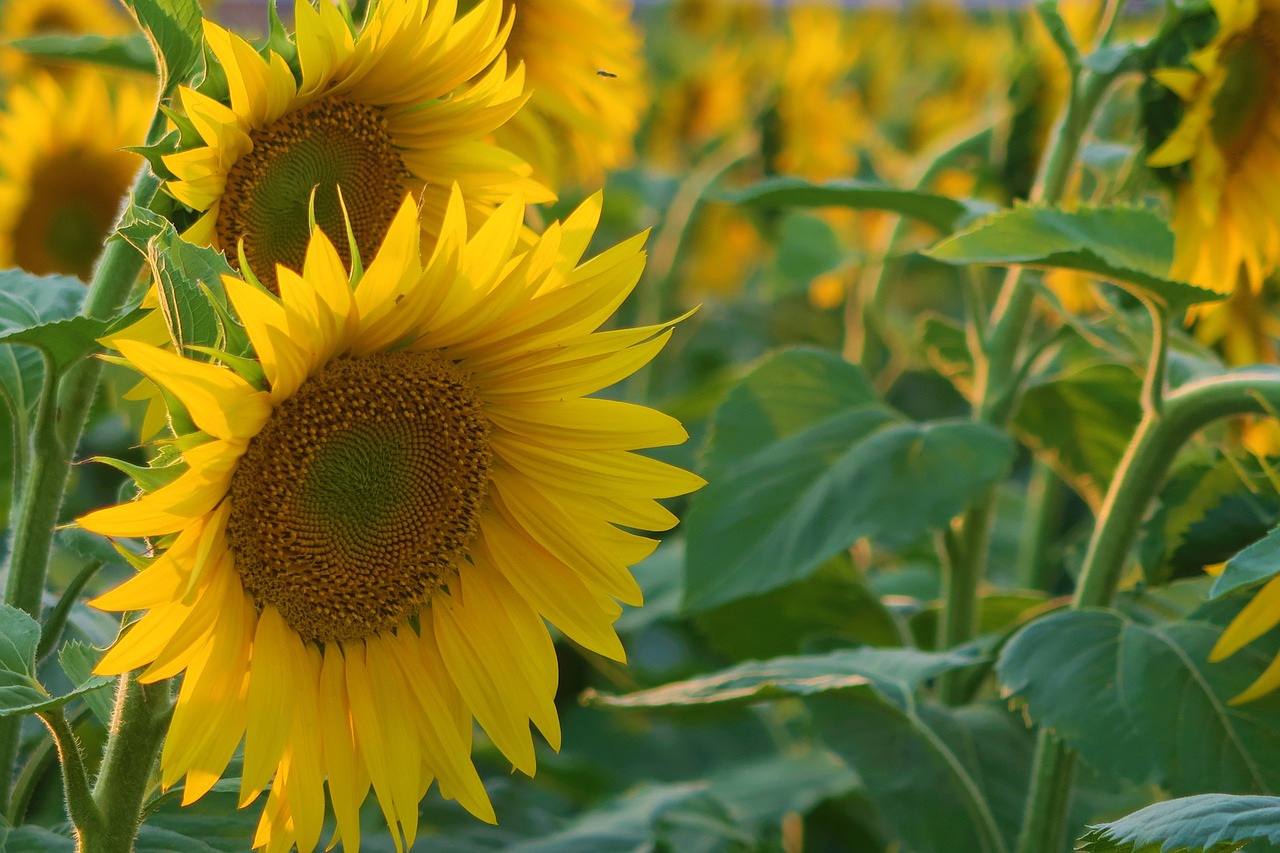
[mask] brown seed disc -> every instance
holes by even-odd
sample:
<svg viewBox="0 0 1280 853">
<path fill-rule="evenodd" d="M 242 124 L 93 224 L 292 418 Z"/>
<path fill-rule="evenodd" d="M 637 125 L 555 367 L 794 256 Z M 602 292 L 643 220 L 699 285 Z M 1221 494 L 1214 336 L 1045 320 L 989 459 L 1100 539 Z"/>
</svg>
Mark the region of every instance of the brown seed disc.
<svg viewBox="0 0 1280 853">
<path fill-rule="evenodd" d="M 486 493 L 490 460 L 489 425 L 473 387 L 451 362 L 430 351 L 338 359 L 305 381 L 297 393 L 278 406 L 238 464 L 230 488 L 229 545 L 245 588 L 260 608 L 271 603 L 303 638 L 322 642 L 358 640 L 404 623 L 453 572 L 474 537 Z"/>
<path fill-rule="evenodd" d="M 308 207 L 314 189 L 315 221 L 335 245 L 344 262 L 350 263 L 346 223 L 337 191 L 339 186 L 358 250 L 366 263 L 374 257 L 405 194 L 406 168 L 390 134 L 386 118 L 379 109 L 340 98 L 328 98 L 303 106 L 264 128 L 250 132 L 253 149 L 238 159 L 229 171 L 216 222 L 217 237 L 230 262 L 238 268 L 238 243 L 243 237 L 246 258 L 253 273 L 268 287 L 276 291 L 276 263 L 295 270 L 301 269 L 309 238 Z"/>
</svg>

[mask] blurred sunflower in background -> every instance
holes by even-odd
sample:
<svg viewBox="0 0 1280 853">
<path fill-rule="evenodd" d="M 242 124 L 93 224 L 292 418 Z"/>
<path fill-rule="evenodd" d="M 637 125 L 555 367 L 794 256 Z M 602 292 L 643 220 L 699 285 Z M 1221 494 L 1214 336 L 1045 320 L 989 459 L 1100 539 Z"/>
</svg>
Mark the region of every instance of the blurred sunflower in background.
<svg viewBox="0 0 1280 853">
<path fill-rule="evenodd" d="M 512 62 L 524 62 L 529 102 L 494 134 L 499 144 L 527 159 L 535 168 L 535 176 L 557 190 L 568 184 L 592 186 L 604 182 L 605 171 L 629 165 L 635 156 L 633 138 L 648 100 L 638 29 L 631 19 L 633 5 L 627 0 L 503 0 L 507 10 L 514 9 L 515 21 L 505 47 Z"/>
<path fill-rule="evenodd" d="M 1157 69 L 1151 76 L 1183 102 L 1184 111 L 1180 122 L 1147 158 L 1152 167 L 1180 167 L 1172 225 L 1176 240 L 1173 275 L 1226 294 L 1242 286 L 1257 292 L 1280 258 L 1280 29 L 1280 3 L 1275 0 L 1211 0 L 1219 28 L 1208 44 L 1190 54 L 1186 66 Z"/>
<path fill-rule="evenodd" d="M 199 362 L 137 341 L 117 340 L 123 360 L 180 400 L 199 431 L 175 437 L 187 469 L 167 486 L 79 519 L 82 527 L 111 537 L 149 537 L 162 551 L 139 575 L 94 602 L 103 610 L 150 611 L 123 633 L 96 669 L 105 675 L 145 667 L 144 684 L 186 671 L 160 764 L 166 788 L 185 775 L 184 803 L 208 793 L 244 738 L 242 804 L 272 785 L 254 846 L 311 851 L 319 841 L 325 813 L 324 779 L 345 850 L 359 849 L 359 807 L 372 786 L 399 849 L 416 838 L 419 803 L 432 781 L 483 821 L 496 818 L 470 757 L 472 715 L 516 768 L 532 776 L 536 764 L 530 722 L 558 749 L 557 663 L 544 618 L 587 649 L 621 662 L 625 654 L 612 626 L 624 602 L 639 605 L 642 593 L 627 568 L 651 554 L 657 542 L 619 529 L 665 530 L 677 520 L 654 500 L 688 493 L 703 484 L 697 476 L 631 451 L 685 441 L 680 422 L 649 408 L 589 396 L 646 365 L 666 343 L 674 324 L 596 332 L 635 287 L 644 265 L 643 234 L 580 264 L 601 212 L 598 194 L 527 247 L 522 241 L 523 200 L 505 202 L 469 240 L 462 196 L 454 191 L 426 266 L 420 256 L 416 203 L 407 199 L 395 215 L 378 254 L 354 279 L 324 231 L 313 230 L 300 272 L 280 271 L 278 298 L 246 279 L 224 278 L 225 289 L 252 342 L 258 361 Z"/>
<path fill-rule="evenodd" d="M 751 132 L 772 94 L 776 48 L 771 33 L 772 13 L 767 5 L 753 2 L 730 3 L 723 0 L 683 0 L 669 5 L 656 25 L 669 34 L 650 61 L 659 86 L 652 99 L 652 111 L 644 129 L 642 145 L 646 162 L 679 173 L 685 170 L 715 144 Z"/>
<path fill-rule="evenodd" d="M 308 240 L 308 212 L 313 193 L 315 219 L 348 258 L 344 206 L 361 255 L 373 257 L 401 200 L 410 193 L 422 203 L 426 236 L 437 234 L 452 183 L 462 186 L 473 226 L 479 224 L 505 199 L 522 192 L 531 204 L 555 198 L 530 177 L 531 168 L 517 156 L 485 140 L 523 104 L 523 71 L 509 73 L 502 50 L 509 24 L 502 24 L 502 0 L 483 0 L 455 22 L 455 4 L 430 0 L 386 0 L 375 5 L 365 26 L 353 34 L 344 5 L 297 3 L 295 10 L 301 83 L 279 55 L 264 59 L 240 36 L 206 21 L 205 38 L 228 78 L 230 107 L 188 88 L 180 91 L 187 118 L 203 142 L 164 158 L 176 178 L 166 185 L 172 196 L 202 214 L 184 237 L 222 250 L 238 266 L 236 246 L 242 239 L 246 260 L 268 286 L 274 287 L 277 263 L 295 269 L 302 263 Z"/>
<path fill-rule="evenodd" d="M 843 9 L 826 5 L 803 5 L 790 8 L 787 14 L 789 36 L 783 56 L 777 100 L 778 136 L 777 171 L 819 181 L 855 174 L 859 169 L 859 145 L 868 141 L 869 131 L 865 108 L 849 76 L 856 58 L 849 39 L 850 19 Z"/>
<path fill-rule="evenodd" d="M 143 86 L 122 83 L 110 87 L 99 74 L 86 71 L 60 81 L 41 73 L 9 90 L 7 103 L 0 115 L 0 145 L 7 154 L 0 164 L 0 267 L 17 266 L 38 274 L 69 274 L 87 280 L 142 159 L 123 147 L 143 144 L 154 108 L 153 93 Z"/>
</svg>

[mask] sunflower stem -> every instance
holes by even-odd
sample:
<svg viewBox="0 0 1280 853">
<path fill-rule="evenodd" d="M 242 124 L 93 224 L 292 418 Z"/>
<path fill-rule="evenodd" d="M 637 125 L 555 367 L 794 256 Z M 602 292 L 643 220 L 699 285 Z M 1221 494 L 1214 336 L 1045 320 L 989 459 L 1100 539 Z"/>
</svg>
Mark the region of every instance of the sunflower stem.
<svg viewBox="0 0 1280 853">
<path fill-rule="evenodd" d="M 91 840 L 102 828 L 104 819 L 95 802 L 89 787 L 82 748 L 61 707 L 49 711 L 39 713 L 39 717 L 47 726 L 54 740 L 62 770 L 67 811 L 75 829 L 80 848 L 86 849 L 91 845 Z"/>
<path fill-rule="evenodd" d="M 32 463 L 27 470 L 16 511 L 5 592 L 5 603 L 23 610 L 39 621 L 53 534 L 61 510 L 73 456 L 97 389 L 103 363 L 96 359 L 85 358 L 59 376 L 46 353 L 45 376 L 32 437 Z M 126 241 L 116 238 L 109 240 L 98 260 L 81 313 L 94 318 L 111 318 L 121 310 L 143 266 L 144 258 Z M 0 718 L 0 805 L 8 806 L 19 740 L 20 717 Z M 138 174 L 116 225 L 131 206 L 146 207 L 156 195 L 160 180 L 144 165 Z M 147 137 L 150 144 L 164 131 L 165 117 L 158 112 Z"/>
<path fill-rule="evenodd" d="M 172 707 L 169 683 L 139 684 L 131 674 L 120 676 L 110 730 L 101 768 L 92 792 L 92 800 L 103 819 L 99 832 L 86 838 L 78 853 L 131 853 L 140 824 L 145 799 L 168 725 Z"/>
<path fill-rule="evenodd" d="M 1028 371 L 1020 358 L 1023 341 L 1032 318 L 1036 291 L 1022 281 L 1023 267 L 1012 267 L 1007 273 L 989 323 L 987 334 L 975 352 L 976 399 L 974 419 L 1003 428 L 1012 414 Z M 949 646 L 965 643 L 977 634 L 979 608 L 977 599 L 985 568 L 997 489 L 991 488 L 963 515 L 960 538 L 964 543 L 963 560 L 949 566 L 944 583 L 944 606 L 940 638 Z M 1082 71 L 1073 81 L 1070 97 L 1032 194 L 1032 202 L 1055 204 L 1065 196 L 1082 141 L 1100 101 L 1117 75 Z M 965 694 L 962 672 L 945 673 L 938 687 L 943 700 L 957 701 Z"/>
<path fill-rule="evenodd" d="M 1116 593 L 1126 559 L 1148 505 L 1155 496 L 1179 450 L 1200 430 L 1214 421 L 1244 414 L 1264 414 L 1280 405 L 1280 376 L 1260 372 L 1229 375 L 1187 385 L 1166 396 L 1161 407 L 1148 406 L 1110 485 L 1085 557 L 1081 575 L 1071 608 L 1108 607 Z M 1038 742 L 1031 789 L 1017 849 L 1018 853 L 1053 853 L 1064 849 L 1065 816 L 1075 769 L 1075 757 L 1071 750 L 1054 736 L 1042 730 Z M 1153 356 L 1147 379 L 1162 371 L 1162 360 Z M 1155 336 L 1154 346 L 1164 347 L 1163 336 Z"/>
</svg>

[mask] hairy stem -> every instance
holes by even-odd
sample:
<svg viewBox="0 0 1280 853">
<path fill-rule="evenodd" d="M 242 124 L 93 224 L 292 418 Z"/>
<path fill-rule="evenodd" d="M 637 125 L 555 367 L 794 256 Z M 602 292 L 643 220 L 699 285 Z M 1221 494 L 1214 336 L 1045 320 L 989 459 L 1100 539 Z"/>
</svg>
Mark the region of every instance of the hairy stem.
<svg viewBox="0 0 1280 853">
<path fill-rule="evenodd" d="M 23 609 L 39 621 L 54 528 L 59 518 L 73 456 L 97 389 L 103 363 L 94 358 L 83 359 L 59 377 L 54 373 L 50 359 L 46 358 L 45 377 L 32 440 L 33 461 L 27 471 L 13 525 L 13 543 L 5 592 L 5 603 Z M 82 314 L 97 318 L 111 318 L 121 310 L 145 262 L 141 254 L 124 240 L 111 239 L 101 254 L 88 288 Z M 7 808 L 19 738 L 19 718 L 0 718 L 0 804 Z M 145 165 L 135 180 L 129 200 L 122 206 L 121 216 L 131 203 L 142 207 L 152 202 L 160 182 Z M 164 116 L 158 112 L 147 139 L 151 143 L 164 129 Z"/>
<path fill-rule="evenodd" d="M 1107 607 L 1114 598 L 1125 563 L 1143 517 L 1180 449 L 1201 429 L 1216 420 L 1246 414 L 1263 414 L 1280 406 L 1280 376 L 1261 372 L 1243 372 L 1187 385 L 1166 396 L 1160 409 L 1149 406 L 1110 485 L 1087 551 L 1072 608 Z M 1052 735 L 1042 732 L 1038 743 L 1033 784 L 1025 814 L 1017 853 L 1051 853 L 1064 849 L 1065 813 L 1074 774 L 1075 760 L 1070 750 Z M 1162 369 L 1162 360 L 1153 357 L 1147 377 Z"/>
<path fill-rule="evenodd" d="M 58 708 L 38 714 L 49 729 L 55 742 L 62 771 L 66 803 L 68 814 L 75 828 L 80 850 L 88 849 L 92 844 L 92 839 L 103 827 L 103 816 L 95 803 L 90 790 L 81 746 L 62 709 Z"/>
<path fill-rule="evenodd" d="M 103 819 L 101 829 L 92 839 L 92 843 L 84 845 L 80 853 L 131 853 L 138 830 L 146 796 L 168 724 L 172 706 L 169 682 L 140 685 L 131 674 L 120 677 L 111 728 L 100 771 L 91 796 Z"/>
</svg>

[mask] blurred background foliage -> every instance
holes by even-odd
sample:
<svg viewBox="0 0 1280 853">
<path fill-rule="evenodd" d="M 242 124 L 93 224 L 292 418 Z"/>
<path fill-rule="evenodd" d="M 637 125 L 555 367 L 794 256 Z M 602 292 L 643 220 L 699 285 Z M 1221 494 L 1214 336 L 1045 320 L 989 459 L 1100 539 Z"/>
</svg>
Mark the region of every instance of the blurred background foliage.
<svg viewBox="0 0 1280 853">
<path fill-rule="evenodd" d="M 1030 274 L 1040 293 L 1026 390 L 1011 418 L 1017 450 L 967 431 L 974 379 L 964 323 L 996 295 L 1002 271 L 945 263 L 922 252 L 959 225 L 1027 197 L 1069 87 L 1068 67 L 1041 19 L 1025 6 L 965 6 L 940 0 L 880 5 L 673 0 L 633 10 L 643 39 L 648 101 L 629 164 L 608 174 L 600 246 L 652 228 L 645 280 L 615 320 L 620 326 L 653 323 L 699 306 L 655 363 L 612 394 L 661 407 L 686 423 L 692 440 L 659 455 L 708 477 L 710 488 L 671 507 L 686 520 L 636 572 L 647 600 L 617 623 L 630 657 L 624 668 L 562 642 L 559 703 L 565 744 L 559 755 L 543 748 L 537 778 L 520 777 L 481 739 L 476 754 L 501 823 L 487 827 L 435 796 L 424 801 L 422 849 L 445 853 L 914 851 L 925 853 L 1010 850 L 1021 819 L 1035 737 L 1012 690 L 1038 722 L 1071 731 L 1086 765 L 1075 786 L 1072 831 L 1169 796 L 1214 791 L 1278 793 L 1280 698 L 1228 709 L 1223 705 L 1270 663 L 1274 639 L 1218 665 L 1205 662 L 1209 648 L 1243 603 L 1230 597 L 1207 602 L 1211 568 L 1265 535 L 1280 519 L 1276 425 L 1240 419 L 1205 433 L 1178 460 L 1149 517 L 1114 612 L 1057 613 L 1005 646 L 1022 625 L 1065 605 L 1097 509 L 1141 414 L 1138 395 L 1152 327 L 1138 300 L 1072 269 Z M 1169 177 L 1144 165 L 1146 152 L 1178 123 L 1177 108 L 1137 75 L 1113 89 L 1081 150 L 1070 196 L 1082 205 L 1138 204 L 1169 218 Z M 128 23 L 106 2 L 8 0 L 0 10 L 0 27 L 27 48 L 0 52 L 4 73 L 65 72 L 69 39 L 115 74 L 144 76 L 150 53 L 126 32 Z M 1274 281 L 1173 328 L 1169 375 L 1175 387 L 1245 360 L 1272 360 Z M 939 650 L 940 530 L 984 488 L 996 489 L 994 532 L 980 604 L 980 638 L 956 649 Z M 155 799 L 138 851 L 247 850 L 256 816 L 236 812 L 234 779 L 182 810 L 173 791 Z M 0 848 L 16 852 L 70 849 L 53 744 L 34 721 L 25 726 L 20 800 L 0 831 Z M 46 604 L 107 588 L 132 572 L 126 558 L 90 535 L 60 530 Z M 843 476 L 847 494 L 865 482 L 867 498 L 838 506 L 851 547 L 829 547 L 816 528 L 796 526 L 787 550 L 759 555 L 749 527 L 774 523 L 802 499 L 821 502 L 823 476 Z M 111 366 L 80 456 L 111 455 L 141 463 L 142 407 L 117 401 L 134 379 Z M 66 519 L 131 493 L 129 477 L 105 465 L 77 465 Z M 1109 658 L 1072 659 L 1080 647 L 1102 648 L 1122 635 L 1134 639 L 1133 678 L 1161 679 L 1159 690 L 1120 697 Z M 66 639 L 101 649 L 117 631 L 114 619 L 78 605 L 67 610 Z M 70 707 L 89 756 L 103 740 L 110 697 L 96 690 Z M 787 190 L 791 178 L 854 194 L 910 188 L 921 192 L 838 208 Z M 1165 65 L 1213 32 L 1206 6 L 1190 7 L 1179 38 L 1161 42 Z M 1102 2 L 1062 0 L 1061 23 L 1087 42 L 1098 26 Z M 927 436 L 946 465 L 910 469 L 890 438 Z M 210 14 L 239 26 L 266 28 L 261 3 L 206 3 Z M 1130 4 L 1120 35 L 1143 40 L 1160 25 L 1157 4 Z M 0 370 L 38 389 L 38 359 L 4 346 Z M 918 688 L 958 672 L 969 703 L 949 707 Z M 855 418 L 874 423 L 880 443 L 854 459 L 846 435 Z M 364 850 L 393 850 L 371 802 Z M 77 663 L 44 659 L 41 676 L 54 691 Z M 540 215 L 556 219 L 596 187 L 579 187 Z M 32 402 L 6 391 L 11 431 Z M 776 485 L 804 464 L 817 465 L 799 486 Z M 815 451 L 813 443 L 834 423 L 843 438 Z M 1069 676 L 1026 689 L 1031 671 Z M 63 12 L 36 21 L 27 13 L 42 4 Z M 74 303 L 76 283 L 49 290 Z M 22 456 L 1 453 L 7 478 Z M 67 307 L 32 305 L 44 317 Z M 1080 727 L 1095 712 L 1106 724 Z"/>
</svg>

